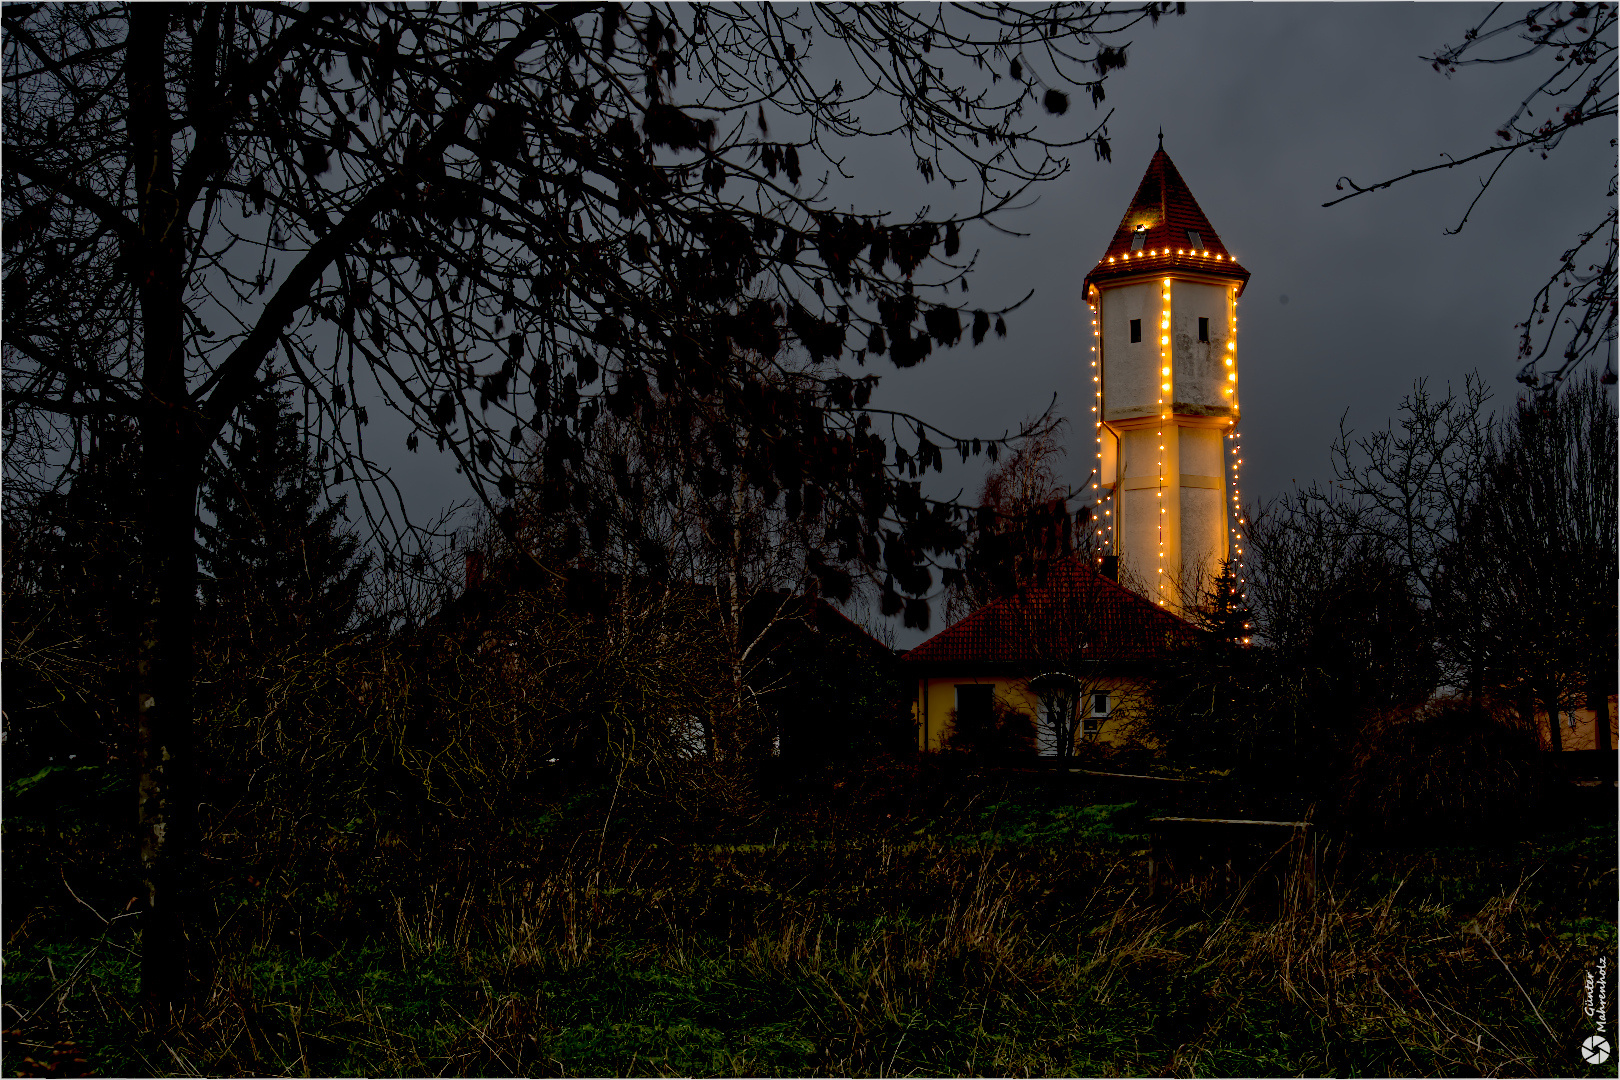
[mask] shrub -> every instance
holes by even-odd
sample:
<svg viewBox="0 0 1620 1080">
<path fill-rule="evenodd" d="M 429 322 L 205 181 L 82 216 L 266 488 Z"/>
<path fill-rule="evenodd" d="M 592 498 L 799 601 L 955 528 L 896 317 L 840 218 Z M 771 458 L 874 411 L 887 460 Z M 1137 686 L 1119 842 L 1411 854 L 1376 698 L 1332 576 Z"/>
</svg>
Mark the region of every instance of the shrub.
<svg viewBox="0 0 1620 1080">
<path fill-rule="evenodd" d="M 989 714 L 975 715 L 972 711 L 960 714 L 954 709 L 950 714 L 952 729 L 946 741 L 947 749 L 979 758 L 987 763 L 1010 764 L 1026 761 L 1034 755 L 1036 736 L 1035 720 L 1026 713 L 1011 708 L 996 699 Z"/>
<path fill-rule="evenodd" d="M 1461 836 L 1486 829 L 1507 827 L 1528 817 L 1542 802 L 1545 787 L 1534 733 L 1511 712 L 1459 699 L 1445 699 L 1386 712 L 1369 723 L 1355 747 L 1341 786 L 1340 809 L 1351 822 L 1379 832 Z"/>
</svg>

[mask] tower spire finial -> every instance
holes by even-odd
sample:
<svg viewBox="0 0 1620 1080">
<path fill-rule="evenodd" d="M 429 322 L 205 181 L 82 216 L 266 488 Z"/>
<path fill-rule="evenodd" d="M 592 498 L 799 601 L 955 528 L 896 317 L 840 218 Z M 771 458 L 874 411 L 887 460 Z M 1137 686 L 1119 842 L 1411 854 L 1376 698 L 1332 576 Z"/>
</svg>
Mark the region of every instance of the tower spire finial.
<svg viewBox="0 0 1620 1080">
<path fill-rule="evenodd" d="M 1162 151 L 1163 147 L 1163 142 L 1164 132 L 1161 124 L 1158 134 L 1158 149 Z"/>
</svg>

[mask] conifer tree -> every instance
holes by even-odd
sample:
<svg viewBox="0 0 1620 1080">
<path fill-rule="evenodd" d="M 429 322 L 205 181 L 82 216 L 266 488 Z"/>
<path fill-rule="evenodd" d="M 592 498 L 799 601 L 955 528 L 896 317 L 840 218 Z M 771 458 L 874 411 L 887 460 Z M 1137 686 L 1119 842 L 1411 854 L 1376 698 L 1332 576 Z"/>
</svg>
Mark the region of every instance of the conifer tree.
<svg viewBox="0 0 1620 1080">
<path fill-rule="evenodd" d="M 266 650 L 336 633 L 350 626 L 371 557 L 361 555 L 359 538 L 346 526 L 346 498 L 327 499 L 323 471 L 312 455 L 285 393 L 272 381 L 246 406 L 234 440 L 223 444 L 205 468 L 200 500 L 211 522 L 200 524 L 201 595 L 205 620 L 212 625 L 217 641 L 237 650 Z"/>
<path fill-rule="evenodd" d="M 135 671 L 144 606 L 150 603 L 151 581 L 144 568 L 138 521 L 144 491 L 140 482 L 137 433 L 133 425 L 111 422 L 92 425 L 77 469 L 67 486 L 23 495 L 7 492 L 4 519 L 4 696 L 8 777 L 72 755 L 83 763 L 117 751 Z"/>
</svg>

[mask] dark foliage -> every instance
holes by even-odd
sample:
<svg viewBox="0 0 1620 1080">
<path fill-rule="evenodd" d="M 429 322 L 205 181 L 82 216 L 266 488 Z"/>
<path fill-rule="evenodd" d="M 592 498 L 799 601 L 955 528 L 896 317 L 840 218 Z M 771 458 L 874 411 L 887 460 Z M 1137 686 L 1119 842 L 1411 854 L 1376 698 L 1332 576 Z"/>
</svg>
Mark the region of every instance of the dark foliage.
<svg viewBox="0 0 1620 1080">
<path fill-rule="evenodd" d="M 1370 718 L 1364 726 L 1341 786 L 1339 811 L 1350 825 L 1409 842 L 1421 840 L 1459 841 L 1517 830 L 1534 820 L 1548 789 L 1534 731 L 1510 710 L 1498 710 L 1456 699 L 1447 699 Z"/>
<path fill-rule="evenodd" d="M 1197 643 L 1160 669 L 1146 735 L 1176 762 L 1232 773 L 1240 782 L 1269 791 L 1308 795 L 1339 774 L 1365 720 L 1377 711 L 1425 700 L 1435 687 L 1437 674 L 1427 619 L 1406 589 L 1404 578 L 1374 544 L 1355 540 L 1337 548 L 1324 520 L 1303 512 L 1284 517 L 1281 505 L 1250 525 L 1251 579 L 1268 605 L 1265 643 L 1243 646 L 1247 612 L 1226 602 L 1215 607 L 1214 622 Z"/>
<path fill-rule="evenodd" d="M 6 777 L 13 778 L 52 764 L 100 762 L 129 753 L 130 697 L 136 683 L 136 659 L 151 597 L 151 581 L 144 568 L 139 526 L 142 497 L 135 430 L 119 423 L 104 423 L 93 428 L 80 470 L 69 487 L 6 501 L 4 521 Z"/>
</svg>

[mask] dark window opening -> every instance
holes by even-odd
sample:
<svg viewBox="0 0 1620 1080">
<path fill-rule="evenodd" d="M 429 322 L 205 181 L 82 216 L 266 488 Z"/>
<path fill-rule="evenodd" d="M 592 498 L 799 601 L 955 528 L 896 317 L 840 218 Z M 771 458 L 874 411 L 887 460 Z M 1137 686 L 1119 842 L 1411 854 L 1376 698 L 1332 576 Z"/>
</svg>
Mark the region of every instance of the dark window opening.
<svg viewBox="0 0 1620 1080">
<path fill-rule="evenodd" d="M 1198 320 L 1198 341 L 1205 343 L 1209 342 L 1209 319 L 1201 316 Z"/>
<path fill-rule="evenodd" d="M 1142 341 L 1141 330 L 1141 324 L 1142 320 L 1133 318 L 1130 322 L 1130 341 L 1133 343 L 1138 343 Z"/>
<path fill-rule="evenodd" d="M 1110 699 L 1108 693 L 1100 693 L 1092 695 L 1092 702 L 1091 717 L 1105 717 L 1109 715 L 1111 710 Z"/>
<path fill-rule="evenodd" d="M 956 704 L 955 724 L 958 732 L 969 736 L 988 732 L 994 724 L 994 687 L 990 685 L 968 685 L 955 686 Z"/>
<path fill-rule="evenodd" d="M 1138 225 L 1135 229 L 1133 234 L 1131 248 L 1133 250 L 1143 250 L 1148 233 L 1147 225 Z"/>
<path fill-rule="evenodd" d="M 1187 234 L 1190 246 L 1195 250 L 1202 250 L 1204 245 L 1199 232 L 1192 230 L 1187 230 Z"/>
</svg>

